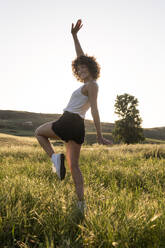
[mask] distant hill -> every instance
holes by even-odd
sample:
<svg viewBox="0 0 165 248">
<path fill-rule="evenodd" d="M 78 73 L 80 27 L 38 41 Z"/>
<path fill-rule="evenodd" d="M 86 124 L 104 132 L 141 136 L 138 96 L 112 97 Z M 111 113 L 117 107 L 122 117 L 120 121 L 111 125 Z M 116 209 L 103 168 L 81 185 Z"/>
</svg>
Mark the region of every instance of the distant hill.
<svg viewBox="0 0 165 248">
<path fill-rule="evenodd" d="M 143 128 L 144 132 L 145 137 L 154 139 L 165 140 L 165 127 L 159 127 L 157 128 L 146 128 L 144 130 Z"/>
<path fill-rule="evenodd" d="M 34 132 L 37 127 L 44 123 L 54 120 L 56 121 L 61 115 L 62 114 L 50 114 L 36 113 L 24 111 L 2 110 L 0 110 L 0 133 L 12 134 L 18 136 L 34 136 Z M 145 137 L 149 138 L 148 141 L 150 143 L 160 143 L 165 140 L 165 127 L 161 127 L 159 128 L 148 128 L 144 129 L 144 133 Z M 96 141 L 96 131 L 94 123 L 92 120 L 85 120 L 86 135 L 85 140 L 86 143 L 95 143 Z M 112 139 L 112 134 L 111 134 L 115 124 L 111 123 L 101 122 L 101 126 L 104 137 L 106 137 L 110 139 Z"/>
</svg>

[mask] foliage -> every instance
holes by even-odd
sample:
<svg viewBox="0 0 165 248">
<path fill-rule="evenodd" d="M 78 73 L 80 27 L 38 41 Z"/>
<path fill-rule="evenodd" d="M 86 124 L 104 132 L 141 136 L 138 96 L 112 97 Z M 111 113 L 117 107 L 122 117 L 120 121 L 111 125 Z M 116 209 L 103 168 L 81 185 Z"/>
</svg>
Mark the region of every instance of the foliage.
<svg viewBox="0 0 165 248">
<path fill-rule="evenodd" d="M 126 144 L 137 143 L 143 141 L 144 141 L 143 129 L 141 128 L 141 124 L 142 120 L 139 115 L 139 110 L 137 109 L 138 101 L 135 97 L 128 94 L 125 94 L 121 95 L 117 95 L 117 98 L 115 104 L 115 112 L 119 117 L 120 119 L 115 122 L 115 127 L 113 131 L 113 136 L 116 141 L 119 142 L 128 143 Z"/>
</svg>

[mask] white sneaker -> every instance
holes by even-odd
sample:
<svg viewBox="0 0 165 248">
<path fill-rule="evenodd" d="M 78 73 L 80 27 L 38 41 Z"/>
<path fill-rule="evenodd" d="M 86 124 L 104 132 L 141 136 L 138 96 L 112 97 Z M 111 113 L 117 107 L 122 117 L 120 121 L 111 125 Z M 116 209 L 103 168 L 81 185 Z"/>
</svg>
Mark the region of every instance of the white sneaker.
<svg viewBox="0 0 165 248">
<path fill-rule="evenodd" d="M 61 181 L 62 180 L 66 177 L 65 176 L 66 172 L 65 163 L 64 164 L 65 160 L 65 155 L 61 153 L 62 154 L 53 154 L 52 163 L 53 161 L 52 167 L 52 171 L 55 173 L 57 173 L 57 175 Z"/>
</svg>

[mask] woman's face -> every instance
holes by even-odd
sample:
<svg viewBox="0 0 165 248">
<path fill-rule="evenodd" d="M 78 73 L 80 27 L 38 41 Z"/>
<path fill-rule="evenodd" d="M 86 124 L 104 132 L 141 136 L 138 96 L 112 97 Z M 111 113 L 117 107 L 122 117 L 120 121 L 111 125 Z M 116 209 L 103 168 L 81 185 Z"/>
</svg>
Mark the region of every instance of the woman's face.
<svg viewBox="0 0 165 248">
<path fill-rule="evenodd" d="M 77 66 L 77 72 L 80 78 L 83 80 L 90 78 L 91 78 L 91 76 L 87 66 L 85 64 L 81 64 Z"/>
</svg>

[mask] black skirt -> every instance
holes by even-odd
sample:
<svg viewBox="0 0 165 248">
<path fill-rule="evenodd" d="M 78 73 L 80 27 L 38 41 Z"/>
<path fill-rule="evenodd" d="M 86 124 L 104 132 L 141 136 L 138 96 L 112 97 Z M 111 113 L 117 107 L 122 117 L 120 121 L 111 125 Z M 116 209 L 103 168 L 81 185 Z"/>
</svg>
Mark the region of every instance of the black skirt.
<svg viewBox="0 0 165 248">
<path fill-rule="evenodd" d="M 85 129 L 84 120 L 79 114 L 73 113 L 66 111 L 64 111 L 64 112 L 60 118 L 56 121 L 52 123 L 52 129 L 58 137 L 62 139 L 63 141 L 67 142 L 70 140 L 74 140 L 76 143 L 81 144 L 84 142 L 85 133 Z"/>
</svg>

